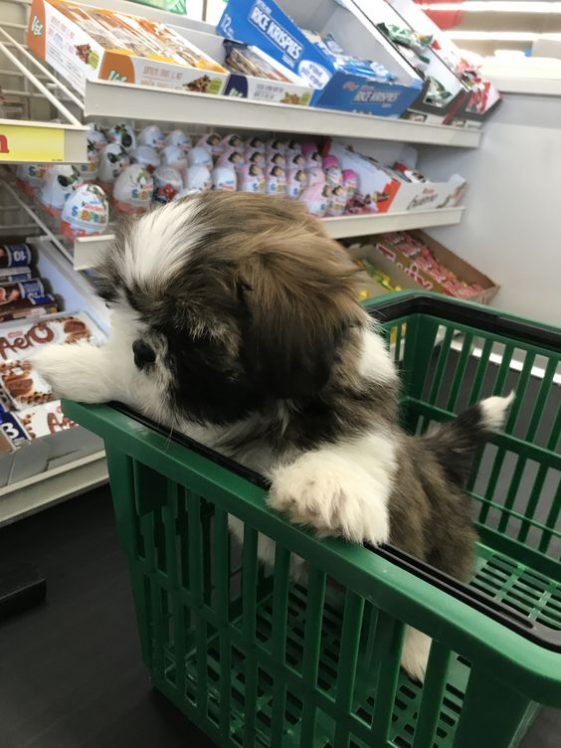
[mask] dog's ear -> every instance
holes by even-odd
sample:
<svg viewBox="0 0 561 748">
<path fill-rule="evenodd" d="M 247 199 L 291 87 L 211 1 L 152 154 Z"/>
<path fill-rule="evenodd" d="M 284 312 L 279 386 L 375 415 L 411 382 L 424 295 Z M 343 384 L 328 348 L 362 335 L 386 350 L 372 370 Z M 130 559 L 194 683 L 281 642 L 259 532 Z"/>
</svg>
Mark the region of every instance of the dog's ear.
<svg viewBox="0 0 561 748">
<path fill-rule="evenodd" d="M 271 237 L 267 247 L 247 258 L 240 269 L 237 292 L 246 310 L 242 325 L 241 359 L 250 381 L 265 395 L 276 398 L 300 398 L 314 396 L 327 384 L 343 337 L 348 328 L 364 315 L 357 302 L 355 278 L 356 270 L 343 250 L 333 241 L 322 235 L 300 232 L 297 236 Z"/>
</svg>

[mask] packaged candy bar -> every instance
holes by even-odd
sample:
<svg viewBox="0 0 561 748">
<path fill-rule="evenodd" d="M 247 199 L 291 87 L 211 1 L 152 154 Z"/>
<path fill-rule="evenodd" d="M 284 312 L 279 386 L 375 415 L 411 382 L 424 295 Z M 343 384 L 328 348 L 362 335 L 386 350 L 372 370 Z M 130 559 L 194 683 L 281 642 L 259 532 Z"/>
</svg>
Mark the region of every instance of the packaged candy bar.
<svg viewBox="0 0 561 748">
<path fill-rule="evenodd" d="M 10 323 L 3 325 L 0 329 L 0 362 L 17 359 L 23 361 L 46 345 L 51 344 L 72 344 L 79 341 L 86 341 L 96 345 L 102 342 L 103 336 L 88 316 L 83 313 L 52 315 L 36 321 Z"/>
<path fill-rule="evenodd" d="M 29 441 L 29 437 L 17 417 L 0 404 L 0 432 L 3 436 L 3 440 L 0 440 L 0 453 L 4 452 L 8 453 L 20 447 Z"/>
<path fill-rule="evenodd" d="M 8 304 L 19 299 L 41 296 L 45 296 L 45 290 L 41 280 L 34 278 L 30 280 L 16 283 L 12 282 L 0 282 L 0 309 L 3 304 Z"/>
<path fill-rule="evenodd" d="M 289 78 L 285 76 L 271 64 L 257 47 L 250 45 L 225 39 L 223 43 L 225 48 L 225 62 L 226 66 L 230 71 L 239 73 L 245 75 L 268 79 L 287 83 L 291 82 Z"/>
<path fill-rule="evenodd" d="M 50 293 L 43 296 L 35 296 L 17 299 L 8 303 L 0 304 L 0 322 L 5 322 L 30 317 L 38 317 L 57 312 L 57 304 L 55 299 Z"/>
<path fill-rule="evenodd" d="M 30 248 L 26 243 L 16 244 L 8 244 L 0 245 L 0 268 L 11 268 L 28 267 L 32 261 L 32 253 Z"/>
<path fill-rule="evenodd" d="M 32 279 L 32 274 L 30 268 L 24 267 L 19 268 L 15 268 L 12 270 L 8 268 L 0 268 L 0 283 L 7 283 L 14 282 L 16 283 Z"/>
<path fill-rule="evenodd" d="M 27 435 L 28 439 L 32 440 L 46 436 L 75 427 L 77 424 L 65 416 L 62 411 L 60 400 L 54 400 L 49 402 L 35 406 L 26 408 L 18 412 L 17 417 Z"/>
<path fill-rule="evenodd" d="M 31 362 L 15 360 L 0 363 L 0 386 L 10 402 L 17 409 L 47 402 L 53 399 L 51 387 L 39 374 L 36 370 L 32 368 Z"/>
</svg>

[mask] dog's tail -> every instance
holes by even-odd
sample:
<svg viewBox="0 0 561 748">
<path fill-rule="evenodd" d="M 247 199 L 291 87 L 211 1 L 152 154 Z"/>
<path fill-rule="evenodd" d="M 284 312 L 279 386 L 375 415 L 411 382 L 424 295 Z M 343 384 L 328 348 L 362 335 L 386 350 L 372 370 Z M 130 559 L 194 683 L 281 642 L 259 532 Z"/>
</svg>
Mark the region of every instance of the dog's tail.
<svg viewBox="0 0 561 748">
<path fill-rule="evenodd" d="M 504 425 L 508 409 L 514 399 L 513 391 L 507 397 L 494 396 L 483 400 L 461 414 L 454 420 L 441 424 L 424 437 L 425 446 L 435 456 L 447 475 L 448 479 L 463 488 L 468 480 L 476 453 L 479 447 L 486 442 L 490 435 Z"/>
</svg>

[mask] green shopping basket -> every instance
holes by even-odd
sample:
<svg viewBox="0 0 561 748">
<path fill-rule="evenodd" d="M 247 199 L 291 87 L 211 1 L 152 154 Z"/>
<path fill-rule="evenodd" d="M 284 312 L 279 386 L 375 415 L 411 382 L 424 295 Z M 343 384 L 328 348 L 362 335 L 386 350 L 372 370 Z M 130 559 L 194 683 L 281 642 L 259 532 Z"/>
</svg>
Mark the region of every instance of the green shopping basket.
<svg viewBox="0 0 561 748">
<path fill-rule="evenodd" d="M 361 748 L 387 746 L 398 748 L 498 748 L 517 745 L 541 703 L 561 707 L 561 453 L 561 331 L 442 297 L 398 294 L 368 307 L 382 322 L 403 377 L 403 424 L 416 434 L 485 396 L 515 389 L 518 394 L 505 427 L 481 452 L 469 486 L 480 540 L 472 583 L 462 585 L 390 547 L 373 550 L 335 539 L 319 540 L 266 508 L 263 479 L 185 438 L 173 438 L 118 406 L 85 406 L 66 401 L 65 413 L 105 439 L 119 539 L 128 557 L 143 657 L 155 685 L 218 745 L 237 747 Z M 433 640 L 425 684 L 415 683 L 400 668 L 400 652 L 406 623 L 427 633 Z M 274 569 L 265 569 L 257 559 L 258 533 L 264 533 L 276 541 Z M 309 574 L 305 584 L 294 583 L 289 574 L 291 553 L 307 559 Z M 243 547 L 228 535 L 228 513 L 244 521 Z"/>
</svg>

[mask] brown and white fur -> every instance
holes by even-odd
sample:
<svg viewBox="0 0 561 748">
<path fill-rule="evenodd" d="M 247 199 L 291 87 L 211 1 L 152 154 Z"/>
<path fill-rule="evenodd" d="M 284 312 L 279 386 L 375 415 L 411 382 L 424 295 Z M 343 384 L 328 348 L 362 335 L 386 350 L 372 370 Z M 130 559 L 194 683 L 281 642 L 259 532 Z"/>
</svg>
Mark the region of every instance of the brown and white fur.
<svg viewBox="0 0 561 748">
<path fill-rule="evenodd" d="M 272 479 L 268 504 L 292 521 L 313 529 L 320 536 L 337 535 L 356 543 L 392 543 L 462 580 L 470 576 L 475 536 L 463 487 L 476 448 L 492 430 L 501 427 L 510 399 L 491 397 L 426 437 L 409 437 L 398 427 L 398 375 L 376 326 L 356 301 L 355 272 L 341 247 L 326 236 L 320 224 L 295 202 L 247 194 L 207 193 L 161 207 L 125 227 L 101 268 L 101 294 L 113 309 L 111 339 L 101 348 L 85 345 L 47 347 L 34 360 L 59 396 L 93 404 L 118 399 L 159 422 L 201 441 Z M 402 658 L 403 667 L 415 678 L 423 678 L 431 639 L 408 628 Z M 272 562 L 274 543 L 261 536 L 258 551 L 264 562 Z M 238 538 L 244 533 L 240 522 L 232 518 L 230 527 Z"/>
</svg>

